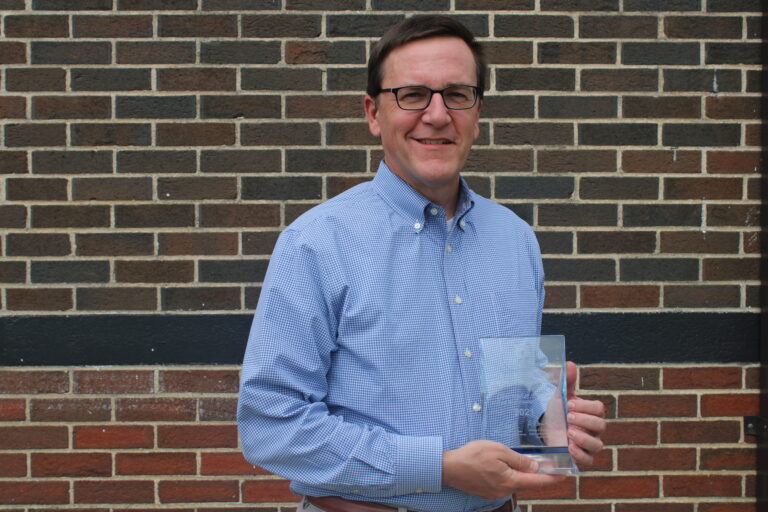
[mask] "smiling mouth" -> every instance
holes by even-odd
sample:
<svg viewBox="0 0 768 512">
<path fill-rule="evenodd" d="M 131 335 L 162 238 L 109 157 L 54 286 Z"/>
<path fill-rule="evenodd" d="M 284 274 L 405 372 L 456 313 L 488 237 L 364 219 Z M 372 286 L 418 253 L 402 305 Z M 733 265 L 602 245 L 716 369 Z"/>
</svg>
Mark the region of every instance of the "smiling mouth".
<svg viewBox="0 0 768 512">
<path fill-rule="evenodd" d="M 423 144 L 432 145 L 445 145 L 452 144 L 452 142 L 446 139 L 415 139 L 419 142 Z"/>
</svg>

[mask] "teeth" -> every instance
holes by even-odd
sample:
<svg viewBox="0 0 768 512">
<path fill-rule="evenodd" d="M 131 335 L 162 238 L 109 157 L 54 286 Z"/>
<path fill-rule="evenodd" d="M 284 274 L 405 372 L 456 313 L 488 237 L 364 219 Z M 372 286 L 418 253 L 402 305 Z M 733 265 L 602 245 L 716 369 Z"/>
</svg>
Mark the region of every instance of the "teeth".
<svg viewBox="0 0 768 512">
<path fill-rule="evenodd" d="M 421 139 L 420 142 L 426 144 L 449 144 L 450 142 L 446 140 L 433 140 Z"/>
</svg>

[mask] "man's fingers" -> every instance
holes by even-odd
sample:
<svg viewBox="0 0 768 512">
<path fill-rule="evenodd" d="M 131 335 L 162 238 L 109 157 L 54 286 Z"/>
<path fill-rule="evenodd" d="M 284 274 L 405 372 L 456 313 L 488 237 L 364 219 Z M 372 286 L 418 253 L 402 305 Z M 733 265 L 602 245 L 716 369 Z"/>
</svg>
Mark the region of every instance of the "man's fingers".
<svg viewBox="0 0 768 512">
<path fill-rule="evenodd" d="M 506 464 L 512 469 L 517 471 L 529 473 L 534 473 L 538 471 L 538 464 L 534 459 L 509 449 L 501 453 L 499 459 Z"/>
<path fill-rule="evenodd" d="M 601 417 L 601 418 L 605 417 L 605 406 L 600 400 L 588 400 L 576 398 L 571 398 L 568 403 L 568 411 L 583 413 Z"/>
<path fill-rule="evenodd" d="M 570 361 L 566 361 L 566 372 L 567 394 L 567 399 L 575 398 L 575 388 L 577 376 L 577 369 L 576 364 Z"/>
<path fill-rule="evenodd" d="M 592 433 L 596 435 L 600 435 L 605 431 L 606 423 L 604 419 L 595 415 L 571 412 L 568 412 L 568 424 L 572 427 L 578 427 L 584 430 Z"/>
<path fill-rule="evenodd" d="M 550 485 L 566 479 L 565 475 L 540 474 L 536 473 L 518 473 L 514 476 L 515 480 L 515 486 L 518 490 L 539 488 Z"/>
<path fill-rule="evenodd" d="M 603 448 L 603 443 L 599 438 L 581 430 L 576 428 L 568 428 L 568 436 L 572 443 L 589 454 L 595 454 Z"/>
</svg>

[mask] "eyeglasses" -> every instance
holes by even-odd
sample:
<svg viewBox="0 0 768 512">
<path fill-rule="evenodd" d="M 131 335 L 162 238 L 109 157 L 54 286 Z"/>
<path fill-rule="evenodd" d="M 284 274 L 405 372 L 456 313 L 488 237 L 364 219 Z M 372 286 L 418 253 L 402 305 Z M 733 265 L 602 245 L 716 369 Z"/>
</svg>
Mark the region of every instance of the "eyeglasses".
<svg viewBox="0 0 768 512">
<path fill-rule="evenodd" d="M 392 88 L 380 89 L 380 92 L 390 92 L 394 94 L 398 107 L 404 110 L 423 110 L 428 107 L 432 99 L 433 94 L 437 93 L 441 95 L 446 108 L 454 110 L 463 110 L 472 108 L 476 103 L 478 95 L 478 87 L 467 85 L 455 85 L 440 89 L 434 89 L 424 86 L 407 86 Z"/>
</svg>

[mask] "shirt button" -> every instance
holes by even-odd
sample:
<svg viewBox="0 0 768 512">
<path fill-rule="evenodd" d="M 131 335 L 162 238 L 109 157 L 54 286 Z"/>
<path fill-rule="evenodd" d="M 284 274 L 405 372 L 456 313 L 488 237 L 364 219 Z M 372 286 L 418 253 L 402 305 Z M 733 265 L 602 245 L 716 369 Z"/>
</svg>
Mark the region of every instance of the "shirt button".
<svg viewBox="0 0 768 512">
<path fill-rule="evenodd" d="M 453 249 L 451 245 L 446 245 L 445 250 L 447 251 L 445 252 L 451 253 Z"/>
<path fill-rule="evenodd" d="M 459 221 L 461 222 L 459 223 L 462 228 L 466 227 L 466 222 L 462 220 L 463 221 Z"/>
<path fill-rule="evenodd" d="M 425 492 L 421 489 L 418 488 L 413 491 L 416 493 L 421 493 Z"/>
<path fill-rule="evenodd" d="M 454 303 L 457 304 L 461 304 L 463 302 L 461 297 L 460 296 L 456 296 L 454 299 Z"/>
<path fill-rule="evenodd" d="M 482 406 L 478 403 L 474 403 L 472 406 L 472 410 L 475 412 L 479 412 L 482 410 Z"/>
<path fill-rule="evenodd" d="M 421 229 L 421 223 L 417 222 L 413 225 L 414 229 L 418 230 Z"/>
<path fill-rule="evenodd" d="M 438 213 L 438 209 L 434 207 L 430 209 L 431 216 L 432 215 L 437 215 Z"/>
<path fill-rule="evenodd" d="M 472 352 L 468 349 L 466 349 L 464 353 L 465 357 L 467 358 L 471 358 L 472 356 Z"/>
</svg>

